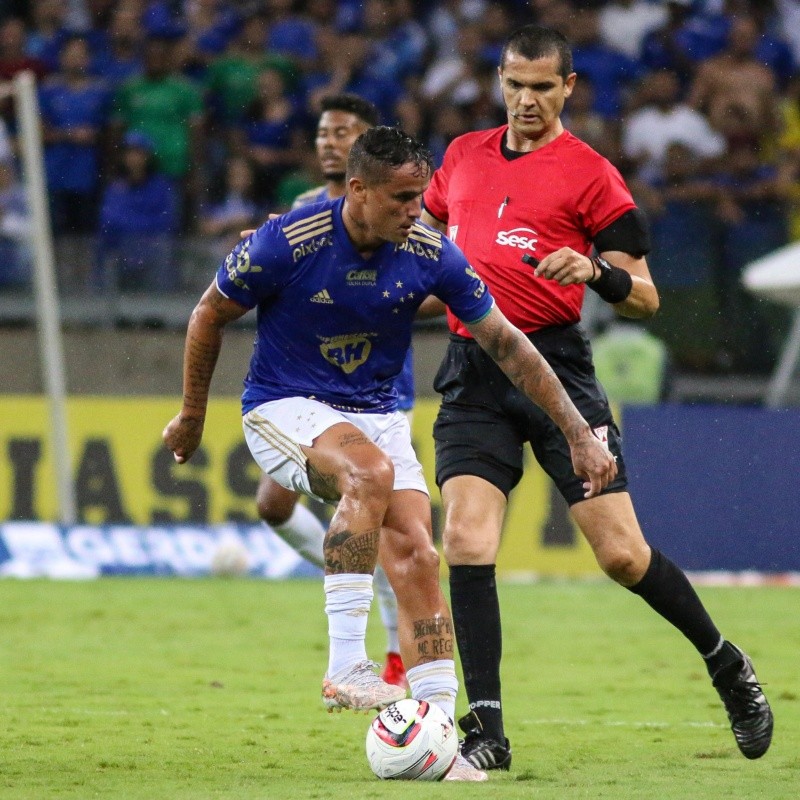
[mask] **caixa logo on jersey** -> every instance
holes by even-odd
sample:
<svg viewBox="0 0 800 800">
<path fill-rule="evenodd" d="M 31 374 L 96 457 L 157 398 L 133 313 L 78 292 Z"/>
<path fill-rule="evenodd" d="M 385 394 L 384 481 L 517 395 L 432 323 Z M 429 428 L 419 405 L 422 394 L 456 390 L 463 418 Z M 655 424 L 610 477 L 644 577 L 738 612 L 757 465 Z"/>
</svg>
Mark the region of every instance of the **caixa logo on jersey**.
<svg viewBox="0 0 800 800">
<path fill-rule="evenodd" d="M 534 231 L 530 229 L 521 227 L 506 231 L 499 231 L 495 243 L 500 245 L 507 246 L 529 251 L 534 252 L 538 238 L 538 234 Z"/>
</svg>

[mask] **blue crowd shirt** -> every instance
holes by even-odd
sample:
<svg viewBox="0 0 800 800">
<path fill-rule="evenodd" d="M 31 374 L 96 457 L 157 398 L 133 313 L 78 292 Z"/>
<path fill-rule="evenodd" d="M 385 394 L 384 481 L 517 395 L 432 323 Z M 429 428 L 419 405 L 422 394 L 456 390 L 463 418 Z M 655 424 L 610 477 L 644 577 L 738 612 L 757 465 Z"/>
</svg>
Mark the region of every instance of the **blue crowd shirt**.
<svg viewBox="0 0 800 800">
<path fill-rule="evenodd" d="M 493 298 L 459 249 L 441 233 L 418 222 L 405 243 L 384 243 L 366 260 L 354 248 L 342 220 L 343 197 L 332 201 L 306 206 L 271 220 L 237 245 L 217 271 L 216 284 L 222 294 L 247 308 L 257 308 L 257 335 L 241 402 L 244 414 L 264 402 L 291 397 L 311 397 L 343 411 L 385 413 L 398 409 L 395 382 L 409 350 L 414 316 L 426 295 L 435 294 L 465 323 L 481 321 L 491 310 Z"/>
<path fill-rule="evenodd" d="M 66 130 L 76 127 L 86 126 L 101 130 L 109 120 L 111 93 L 104 81 L 93 80 L 79 89 L 70 88 L 62 79 L 55 77 L 43 82 L 39 95 L 42 118 L 55 129 Z M 84 145 L 67 142 L 59 142 L 45 146 L 45 164 L 49 189 L 88 193 L 94 190 L 99 183 L 99 149 L 97 145 Z"/>
</svg>

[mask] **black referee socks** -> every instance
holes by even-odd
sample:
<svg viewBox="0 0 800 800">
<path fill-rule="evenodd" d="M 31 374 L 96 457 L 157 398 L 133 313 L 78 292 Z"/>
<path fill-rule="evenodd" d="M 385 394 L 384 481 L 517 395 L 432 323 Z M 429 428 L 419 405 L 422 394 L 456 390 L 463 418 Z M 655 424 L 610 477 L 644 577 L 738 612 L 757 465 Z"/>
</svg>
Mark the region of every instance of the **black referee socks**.
<svg viewBox="0 0 800 800">
<path fill-rule="evenodd" d="M 485 735 L 501 743 L 505 742 L 501 704 L 500 666 L 502 649 L 502 636 L 499 604 L 495 576 L 495 564 L 471 566 L 451 566 L 449 575 L 451 604 L 456 637 L 470 709 L 474 710 L 481 722 Z"/>
<path fill-rule="evenodd" d="M 658 613 L 682 632 L 702 655 L 710 653 L 719 645 L 721 635 L 708 614 L 694 589 L 683 571 L 668 558 L 653 547 L 650 564 L 640 583 L 628 588 L 632 592 L 640 596 Z"/>
</svg>

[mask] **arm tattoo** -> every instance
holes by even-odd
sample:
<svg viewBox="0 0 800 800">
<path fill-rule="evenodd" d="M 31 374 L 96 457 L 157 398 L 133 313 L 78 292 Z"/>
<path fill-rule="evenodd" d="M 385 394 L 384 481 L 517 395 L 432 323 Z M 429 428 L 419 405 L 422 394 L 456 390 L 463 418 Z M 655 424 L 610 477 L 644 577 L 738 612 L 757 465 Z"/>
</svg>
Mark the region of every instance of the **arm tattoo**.
<svg viewBox="0 0 800 800">
<path fill-rule="evenodd" d="M 330 574 L 356 573 L 363 574 L 372 574 L 375 568 L 378 551 L 380 528 L 370 530 L 356 534 L 349 530 L 345 530 L 329 534 L 323 546 L 326 572 Z"/>
<path fill-rule="evenodd" d="M 483 321 L 470 328 L 479 344 L 496 362 L 515 386 L 531 400 L 543 409 L 560 428 L 568 440 L 572 441 L 585 431 L 587 424 L 574 405 L 550 366 L 522 332 L 512 326 L 500 315 L 493 313 Z"/>
</svg>

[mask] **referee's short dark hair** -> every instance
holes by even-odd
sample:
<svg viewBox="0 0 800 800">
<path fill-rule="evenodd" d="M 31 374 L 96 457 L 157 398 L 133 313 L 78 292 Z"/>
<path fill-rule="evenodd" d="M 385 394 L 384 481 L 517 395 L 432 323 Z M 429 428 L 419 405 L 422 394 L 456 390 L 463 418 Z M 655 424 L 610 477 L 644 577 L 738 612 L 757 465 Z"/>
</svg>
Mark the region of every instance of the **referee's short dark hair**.
<svg viewBox="0 0 800 800">
<path fill-rule="evenodd" d="M 431 175 L 434 167 L 432 154 L 423 144 L 396 127 L 376 126 L 363 133 L 357 138 L 350 151 L 347 164 L 347 179 L 357 176 L 370 185 L 378 185 L 387 181 L 388 171 L 400 168 L 409 163 L 414 164 L 421 174 Z"/>
<path fill-rule="evenodd" d="M 518 28 L 510 34 L 503 47 L 500 58 L 499 66 L 502 72 L 509 51 L 518 54 L 529 60 L 534 60 L 553 55 L 557 55 L 559 59 L 559 67 L 558 72 L 564 80 L 573 72 L 573 61 L 571 48 L 566 38 L 557 30 L 533 24 L 529 24 Z"/>
<path fill-rule="evenodd" d="M 376 106 L 369 101 L 357 95 L 348 93 L 324 96 L 320 102 L 320 109 L 321 113 L 328 111 L 339 111 L 353 114 L 370 127 L 376 126 L 380 120 L 380 114 Z"/>
</svg>

